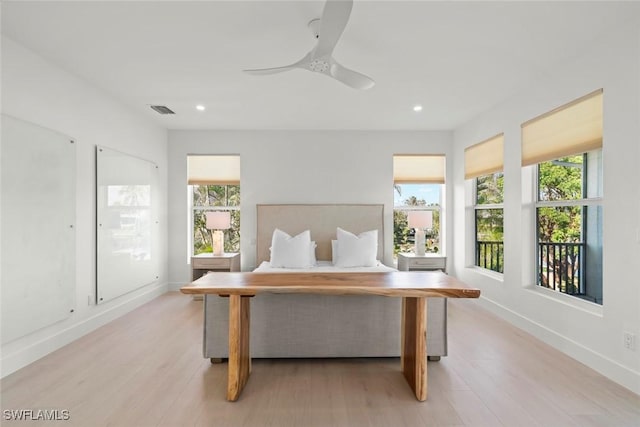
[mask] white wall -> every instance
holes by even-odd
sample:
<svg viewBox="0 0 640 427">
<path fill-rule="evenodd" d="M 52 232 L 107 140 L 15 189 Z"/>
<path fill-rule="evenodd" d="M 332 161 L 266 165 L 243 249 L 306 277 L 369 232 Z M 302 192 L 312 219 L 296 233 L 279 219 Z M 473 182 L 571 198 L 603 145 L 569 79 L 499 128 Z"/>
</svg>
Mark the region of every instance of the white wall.
<svg viewBox="0 0 640 427">
<path fill-rule="evenodd" d="M 168 270 L 164 261 L 160 278 L 157 282 L 99 306 L 94 305 L 95 293 L 95 145 L 102 145 L 158 163 L 161 176 L 161 227 L 160 260 L 165 261 L 167 254 L 166 198 L 167 172 L 167 131 L 152 124 L 95 87 L 48 62 L 8 38 L 2 37 L 2 107 L 3 113 L 58 131 L 75 139 L 77 148 L 76 251 L 76 310 L 70 318 L 8 343 L 2 347 L 2 376 L 9 374 L 119 316 L 166 291 Z M 37 257 L 47 254 L 34 254 L 34 268 L 37 268 Z"/>
<path fill-rule="evenodd" d="M 623 348 L 623 330 L 634 333 L 637 341 L 640 337 L 640 245 L 637 237 L 640 230 L 640 65 L 640 23 L 636 21 L 633 26 L 627 26 L 595 42 L 588 54 L 567 64 L 559 65 L 553 74 L 545 76 L 505 102 L 456 130 L 454 134 L 455 143 L 453 180 L 454 194 L 454 251 L 453 263 L 456 275 L 468 283 L 481 288 L 483 304 L 491 310 L 635 392 L 640 394 L 640 346 L 636 342 L 636 352 Z M 534 253 L 535 241 L 531 173 L 521 168 L 520 124 L 530 119 L 599 88 L 604 88 L 604 140 L 603 144 L 604 190 L 604 303 L 602 307 L 535 286 Z M 505 272 L 502 279 L 472 267 L 473 231 L 469 209 L 471 182 L 464 182 L 464 148 L 499 132 L 505 132 Z"/>
<path fill-rule="evenodd" d="M 169 215 L 170 219 L 169 242 L 170 284 L 176 288 L 190 280 L 190 268 L 187 262 L 187 242 L 188 224 L 186 175 L 188 154 L 239 154 L 241 158 L 241 253 L 243 270 L 253 269 L 255 261 L 256 205 L 271 203 L 376 203 L 385 205 L 385 263 L 392 263 L 393 153 L 426 153 L 447 154 L 451 148 L 451 132 L 314 131 L 169 131 Z"/>
</svg>

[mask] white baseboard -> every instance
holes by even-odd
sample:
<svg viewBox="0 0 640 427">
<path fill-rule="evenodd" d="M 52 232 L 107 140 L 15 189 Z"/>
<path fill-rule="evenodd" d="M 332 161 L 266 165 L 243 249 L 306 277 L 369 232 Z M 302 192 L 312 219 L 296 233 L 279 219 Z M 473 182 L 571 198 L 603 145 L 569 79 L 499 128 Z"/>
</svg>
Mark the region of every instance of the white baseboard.
<svg viewBox="0 0 640 427">
<path fill-rule="evenodd" d="M 640 372 L 635 371 L 564 336 L 528 318 L 523 316 L 488 298 L 481 296 L 479 302 L 483 307 L 519 328 L 529 333 L 544 342 L 593 369 L 601 374 L 635 393 L 640 395 Z"/>
<path fill-rule="evenodd" d="M 167 283 L 154 286 L 137 296 L 80 321 L 41 340 L 33 343 L 9 354 L 2 354 L 0 365 L 2 378 L 30 364 L 52 352 L 72 342 L 94 330 L 108 323 L 163 294 L 167 292 L 168 288 Z"/>
<path fill-rule="evenodd" d="M 171 291 L 180 291 L 180 288 L 186 284 L 185 282 L 173 282 L 168 284 L 168 290 Z"/>
</svg>

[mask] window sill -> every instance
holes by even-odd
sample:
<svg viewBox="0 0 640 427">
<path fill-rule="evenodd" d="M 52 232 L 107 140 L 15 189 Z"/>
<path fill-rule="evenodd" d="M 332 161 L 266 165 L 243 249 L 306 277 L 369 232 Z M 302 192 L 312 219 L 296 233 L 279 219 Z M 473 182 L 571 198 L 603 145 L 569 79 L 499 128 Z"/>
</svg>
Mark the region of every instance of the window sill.
<svg viewBox="0 0 640 427">
<path fill-rule="evenodd" d="M 526 290 L 541 297 L 555 302 L 599 317 L 603 317 L 603 305 L 598 304 L 552 290 L 536 285 L 530 285 L 525 287 Z"/>
<path fill-rule="evenodd" d="M 488 277 L 501 282 L 503 283 L 504 281 L 504 274 L 500 273 L 474 265 L 475 266 L 471 266 L 465 267 L 468 271 Z"/>
</svg>

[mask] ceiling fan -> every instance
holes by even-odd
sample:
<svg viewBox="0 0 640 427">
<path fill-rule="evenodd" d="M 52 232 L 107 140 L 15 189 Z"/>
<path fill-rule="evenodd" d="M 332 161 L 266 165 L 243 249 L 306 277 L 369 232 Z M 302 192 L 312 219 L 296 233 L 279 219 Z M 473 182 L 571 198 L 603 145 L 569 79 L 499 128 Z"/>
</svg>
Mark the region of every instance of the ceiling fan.
<svg viewBox="0 0 640 427">
<path fill-rule="evenodd" d="M 353 5 L 353 0 L 327 0 L 321 18 L 312 20 L 308 25 L 318 41 L 315 47 L 300 60 L 290 65 L 272 68 L 242 70 L 247 73 L 255 75 L 268 75 L 288 71 L 299 68 L 308 70 L 326 75 L 356 89 L 368 89 L 374 86 L 375 82 L 367 76 L 347 68 L 338 63 L 332 56 L 333 51 L 343 32 L 349 19 Z"/>
</svg>

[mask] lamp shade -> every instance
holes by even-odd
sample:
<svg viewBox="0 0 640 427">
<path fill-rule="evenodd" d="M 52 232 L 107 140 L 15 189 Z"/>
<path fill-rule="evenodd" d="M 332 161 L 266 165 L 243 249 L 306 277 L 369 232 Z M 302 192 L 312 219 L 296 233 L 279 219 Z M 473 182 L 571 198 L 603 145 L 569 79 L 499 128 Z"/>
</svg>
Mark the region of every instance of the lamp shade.
<svg viewBox="0 0 640 427">
<path fill-rule="evenodd" d="M 432 228 L 432 211 L 408 211 L 408 224 L 409 228 L 422 229 Z"/>
<path fill-rule="evenodd" d="M 230 229 L 230 212 L 206 212 L 206 228 L 215 230 Z"/>
</svg>

